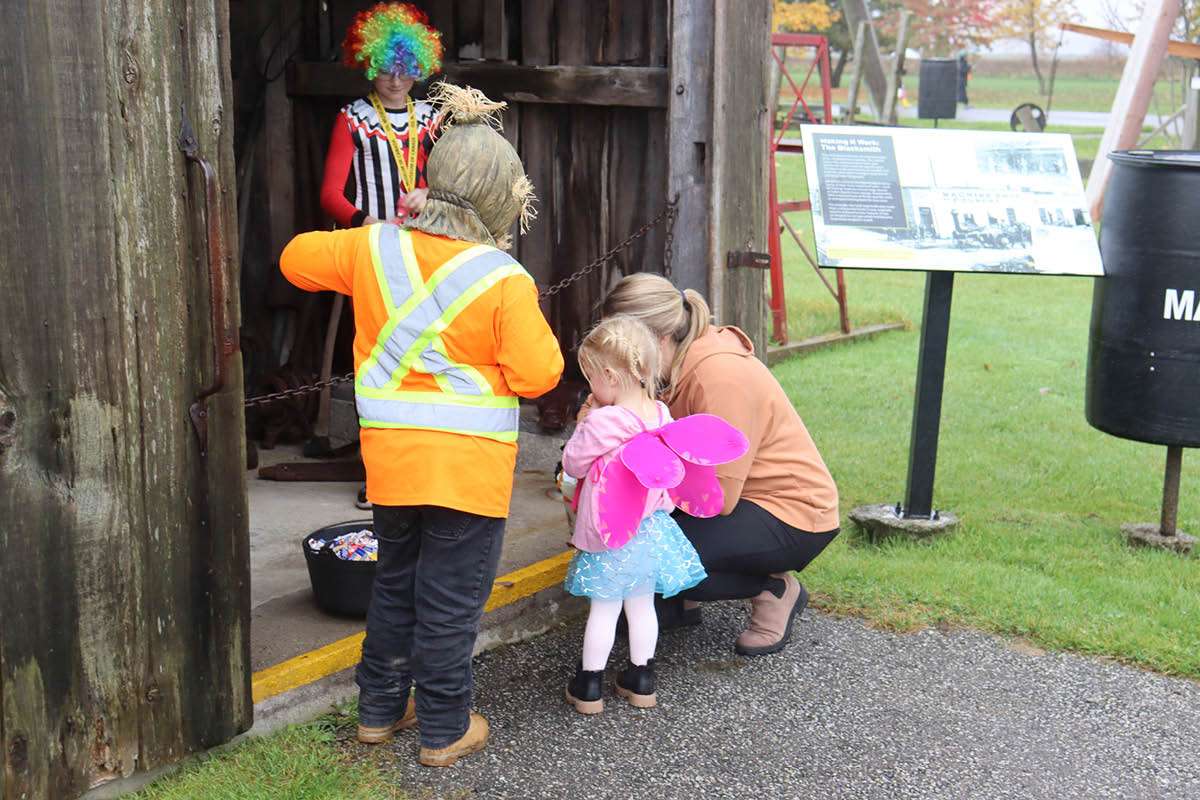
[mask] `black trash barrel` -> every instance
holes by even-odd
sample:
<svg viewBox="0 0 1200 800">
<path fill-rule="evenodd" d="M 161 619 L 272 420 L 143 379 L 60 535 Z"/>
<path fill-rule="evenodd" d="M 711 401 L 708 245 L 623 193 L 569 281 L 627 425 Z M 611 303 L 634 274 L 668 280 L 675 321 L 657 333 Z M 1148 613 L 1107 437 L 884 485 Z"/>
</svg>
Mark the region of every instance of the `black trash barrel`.
<svg viewBox="0 0 1200 800">
<path fill-rule="evenodd" d="M 958 89 L 958 60 L 951 59 L 922 58 L 920 62 L 918 94 L 918 117 L 922 119 L 951 119 L 956 118 Z"/>
<path fill-rule="evenodd" d="M 1150 443 L 1188 447 L 1200 447 L 1200 152 L 1130 150 L 1110 154 L 1113 165 L 1104 206 L 1100 245 L 1106 276 L 1095 281 L 1090 334 L 1086 396 L 1086 418 L 1091 425 L 1114 436 Z"/>
</svg>

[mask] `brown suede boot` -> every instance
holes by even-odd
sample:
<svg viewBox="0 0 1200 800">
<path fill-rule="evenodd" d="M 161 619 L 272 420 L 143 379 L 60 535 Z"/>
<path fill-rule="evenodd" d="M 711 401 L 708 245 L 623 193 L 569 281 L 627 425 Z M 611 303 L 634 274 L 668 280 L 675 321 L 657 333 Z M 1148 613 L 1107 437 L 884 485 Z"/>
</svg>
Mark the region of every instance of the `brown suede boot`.
<svg viewBox="0 0 1200 800">
<path fill-rule="evenodd" d="M 771 576 L 784 580 L 785 590 L 782 597 L 776 597 L 771 591 L 764 591 L 752 599 L 752 611 L 749 626 L 738 638 L 735 644 L 735 652 L 749 656 L 770 654 L 782 650 L 790 639 L 794 622 L 806 606 L 808 599 L 808 593 L 791 572 Z"/>
<path fill-rule="evenodd" d="M 469 726 L 465 733 L 459 740 L 444 748 L 436 749 L 420 747 L 419 761 L 423 766 L 436 767 L 449 767 L 456 763 L 461 757 L 480 751 L 486 746 L 489 735 L 489 726 L 487 720 L 481 715 L 475 712 L 471 712 Z"/>
<path fill-rule="evenodd" d="M 359 724 L 357 730 L 357 738 L 359 742 L 367 744 L 379 744 L 390 740 L 395 732 L 414 728 L 417 724 L 417 720 L 414 697 L 410 696 L 403 716 L 391 725 L 378 727 L 372 727 Z"/>
</svg>

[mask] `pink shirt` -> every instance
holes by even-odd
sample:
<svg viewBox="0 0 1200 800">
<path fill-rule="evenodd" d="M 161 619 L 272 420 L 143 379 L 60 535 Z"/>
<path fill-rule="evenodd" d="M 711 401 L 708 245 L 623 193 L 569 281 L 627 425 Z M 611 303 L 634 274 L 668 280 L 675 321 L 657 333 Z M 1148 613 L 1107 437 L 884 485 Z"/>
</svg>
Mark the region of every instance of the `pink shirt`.
<svg viewBox="0 0 1200 800">
<path fill-rule="evenodd" d="M 634 411 L 617 406 L 607 406 L 594 409 L 577 428 L 564 448 L 562 461 L 564 471 L 572 477 L 583 481 L 575 529 L 571 542 L 578 549 L 591 552 L 601 552 L 609 549 L 601 538 L 591 514 L 595 504 L 591 494 L 596 478 L 624 444 L 642 432 L 664 426 L 672 421 L 668 408 L 661 401 L 657 405 L 660 417 L 658 426 L 647 425 Z M 643 520 L 658 511 L 672 512 L 675 508 L 666 490 L 649 490 Z"/>
</svg>

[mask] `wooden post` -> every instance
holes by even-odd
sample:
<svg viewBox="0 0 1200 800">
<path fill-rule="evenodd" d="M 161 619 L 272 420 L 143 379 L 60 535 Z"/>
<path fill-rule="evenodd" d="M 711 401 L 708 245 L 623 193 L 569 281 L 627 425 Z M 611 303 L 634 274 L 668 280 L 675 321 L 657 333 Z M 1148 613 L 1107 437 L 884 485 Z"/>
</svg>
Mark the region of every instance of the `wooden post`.
<svg viewBox="0 0 1200 800">
<path fill-rule="evenodd" d="M 287 242 L 295 235 L 295 184 L 294 167 L 296 160 L 292 103 L 287 96 L 285 80 L 277 80 L 267 85 L 265 92 L 265 120 L 270 121 L 263 130 L 270 130 L 270 135 L 260 134 L 266 182 L 270 189 L 266 196 L 269 209 L 269 222 L 270 252 L 273 260 L 278 258 Z M 270 54 L 264 41 L 261 49 L 264 62 Z M 297 39 L 300 33 L 290 34 L 289 41 Z"/>
<path fill-rule="evenodd" d="M 873 111 L 879 119 L 883 120 L 884 101 L 886 96 L 887 81 L 876 35 L 871 23 L 866 0 L 842 0 L 841 4 L 848 25 L 855 30 L 861 23 L 866 25 L 863 50 L 861 55 L 862 61 L 861 73 L 865 78 L 869 92 L 869 98 Z"/>
<path fill-rule="evenodd" d="M 902 10 L 898 32 L 895 57 L 889 74 L 882 120 L 889 125 L 895 125 L 897 121 L 896 103 L 899 86 L 904 67 L 905 55 L 909 33 L 909 25 L 912 15 L 908 10 Z"/>
<path fill-rule="evenodd" d="M 1169 36 L 1179 14 L 1179 0 L 1147 0 L 1112 108 L 1109 122 L 1102 137 L 1087 185 L 1086 193 L 1092 220 L 1101 221 L 1104 193 L 1110 173 L 1109 153 L 1115 150 L 1136 146 L 1153 92 L 1153 86 L 1162 62 L 1166 55 Z"/>
<path fill-rule="evenodd" d="M 0 673 L 0 797 L 69 798 L 107 781 L 173 762 L 191 752 L 227 741 L 250 725 L 249 571 L 240 354 L 236 352 L 237 294 L 232 254 L 237 253 L 227 1 L 128 0 L 122 3 L 24 4 L 0 26 L 0 45 L 22 79 L 0 81 L 0 104 L 17 112 L 0 115 L 0 228 L 0 263 L 5 264 L 6 290 L 0 297 L 5 340 L 0 352 Z M 216 169 L 215 222 L 225 245 L 211 255 L 225 267 L 225 330 L 210 328 L 204 177 L 180 152 L 181 103 L 194 127 L 199 152 Z M 228 386 L 203 403 L 209 432 L 205 458 L 189 421 L 188 408 L 211 378 L 214 333 L 227 366 Z"/>
<path fill-rule="evenodd" d="M 774 137 L 778 111 L 780 90 L 782 81 L 782 70 L 779 63 L 771 55 L 769 50 L 767 65 L 767 101 L 770 137 Z M 780 46 L 778 54 L 783 64 L 787 64 L 788 52 L 787 46 Z M 785 128 L 788 120 L 784 120 Z"/>
<path fill-rule="evenodd" d="M 767 0 L 716 0 L 714 8 L 713 102 L 712 111 L 712 169 L 709 187 L 710 213 L 710 294 L 719 322 L 739 326 L 749 335 L 760 358 L 766 359 L 767 308 L 764 292 L 766 270 L 746 266 L 728 267 L 728 256 L 731 251 L 766 252 L 768 179 L 766 174 L 769 125 L 767 114 L 767 63 L 769 58 L 771 3 Z"/>
<path fill-rule="evenodd" d="M 672 0 L 670 32 L 668 122 L 668 163 L 667 198 L 679 196 L 673 262 L 669 267 L 673 279 L 680 288 L 690 288 L 705 294 L 716 311 L 718 286 L 710 286 L 710 262 L 709 243 L 703 233 L 709 229 L 709 162 L 713 120 L 712 109 L 713 0 Z"/>
<path fill-rule="evenodd" d="M 1185 120 L 1181 148 L 1187 150 L 1200 150 L 1200 60 L 1191 63 L 1188 72 L 1188 77 L 1185 81 Z"/>
<path fill-rule="evenodd" d="M 482 50 L 484 58 L 490 60 L 503 60 L 507 59 L 508 39 L 504 0 L 485 0 L 483 12 L 484 17 L 483 44 Z"/>
<path fill-rule="evenodd" d="M 853 64 L 850 83 L 848 89 L 846 123 L 853 123 L 857 112 L 859 90 L 863 73 L 863 54 L 867 28 L 866 21 L 858 23 L 854 44 Z"/>
</svg>

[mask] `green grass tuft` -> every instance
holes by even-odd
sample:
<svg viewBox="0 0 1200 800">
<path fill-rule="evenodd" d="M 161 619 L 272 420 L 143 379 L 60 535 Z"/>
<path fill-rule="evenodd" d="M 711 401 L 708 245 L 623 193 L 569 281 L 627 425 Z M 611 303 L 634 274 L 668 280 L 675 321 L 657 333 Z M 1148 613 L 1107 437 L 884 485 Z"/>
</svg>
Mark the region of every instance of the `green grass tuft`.
<svg viewBox="0 0 1200 800">
<path fill-rule="evenodd" d="M 369 760 L 352 761 L 339 746 L 339 741 L 354 722 L 353 717 L 343 714 L 302 725 L 293 726 L 266 737 L 247 740 L 187 765 L 177 773 L 158 781 L 134 796 L 133 800 L 322 800 L 402 800 L 408 796 L 386 778 L 379 764 Z M 389 747 L 379 751 L 389 758 L 395 757 Z"/>
</svg>

